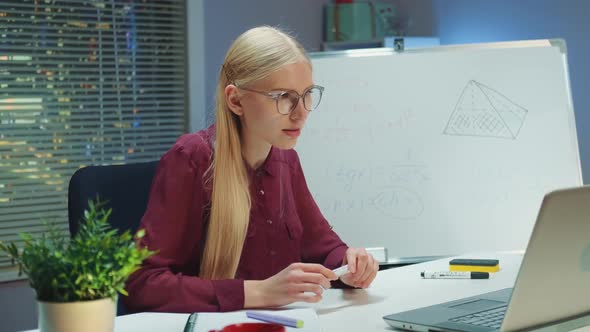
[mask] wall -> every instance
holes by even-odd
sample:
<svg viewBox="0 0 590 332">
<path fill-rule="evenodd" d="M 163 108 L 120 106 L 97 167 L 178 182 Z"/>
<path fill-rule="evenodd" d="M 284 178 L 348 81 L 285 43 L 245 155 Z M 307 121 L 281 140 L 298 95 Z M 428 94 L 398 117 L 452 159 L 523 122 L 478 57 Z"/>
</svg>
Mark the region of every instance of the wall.
<svg viewBox="0 0 590 332">
<path fill-rule="evenodd" d="M 436 14 L 434 8 L 432 0 L 382 0 L 385 2 L 391 2 L 395 4 L 395 7 L 398 12 L 400 17 L 408 17 L 408 24 L 406 32 L 406 36 L 436 36 L 437 28 Z"/>
<path fill-rule="evenodd" d="M 582 172 L 585 176 L 585 183 L 590 182 L 590 95 L 586 91 L 590 81 L 590 63 L 586 60 L 590 51 L 590 43 L 587 38 L 590 30 L 590 22 L 587 17 L 590 12 L 590 1 L 582 0 L 521 0 L 517 1 L 509 0 L 480 1 L 462 0 L 435 0 L 434 4 L 438 33 L 442 44 L 455 44 L 514 40 L 556 38 L 564 38 L 567 44 L 571 91 L 573 97 L 582 167 Z"/>
</svg>

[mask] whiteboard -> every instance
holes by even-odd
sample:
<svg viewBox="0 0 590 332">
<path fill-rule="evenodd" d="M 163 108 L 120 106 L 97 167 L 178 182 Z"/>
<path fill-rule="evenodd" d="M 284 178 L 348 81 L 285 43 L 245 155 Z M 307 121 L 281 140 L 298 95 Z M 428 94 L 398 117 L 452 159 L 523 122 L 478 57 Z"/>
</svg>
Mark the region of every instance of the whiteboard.
<svg viewBox="0 0 590 332">
<path fill-rule="evenodd" d="M 309 187 L 323 214 L 343 240 L 353 247 L 386 247 L 390 257 L 405 257 L 451 255 L 481 251 L 522 250 L 526 247 L 543 195 L 552 189 L 582 185 L 582 180 L 574 116 L 570 93 L 564 41 L 543 40 L 442 47 L 397 53 L 385 50 L 312 54 L 315 83 L 326 87 L 320 107 L 311 113 L 297 147 Z"/>
</svg>

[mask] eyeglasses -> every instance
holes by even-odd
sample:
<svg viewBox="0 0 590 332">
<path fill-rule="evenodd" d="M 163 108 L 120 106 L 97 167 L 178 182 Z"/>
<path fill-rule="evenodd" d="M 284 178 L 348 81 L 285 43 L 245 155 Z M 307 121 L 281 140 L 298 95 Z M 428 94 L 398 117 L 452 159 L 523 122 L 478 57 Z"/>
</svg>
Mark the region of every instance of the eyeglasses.
<svg viewBox="0 0 590 332">
<path fill-rule="evenodd" d="M 323 86 L 313 85 L 306 89 L 305 89 L 301 95 L 297 92 L 293 90 L 288 90 L 270 91 L 266 92 L 247 88 L 239 87 L 238 88 L 243 90 L 260 94 L 266 96 L 275 100 L 277 110 L 280 114 L 287 115 L 291 113 L 297 106 L 299 102 L 299 98 L 303 100 L 303 105 L 306 110 L 311 112 L 317 108 L 321 100 L 324 88 Z"/>
</svg>

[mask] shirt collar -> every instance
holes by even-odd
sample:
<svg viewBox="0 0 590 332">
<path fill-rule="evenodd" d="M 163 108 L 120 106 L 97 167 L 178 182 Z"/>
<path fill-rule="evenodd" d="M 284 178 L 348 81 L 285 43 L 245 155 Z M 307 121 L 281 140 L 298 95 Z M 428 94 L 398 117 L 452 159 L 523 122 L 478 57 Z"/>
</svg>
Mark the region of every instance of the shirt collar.
<svg viewBox="0 0 590 332">
<path fill-rule="evenodd" d="M 267 174 L 271 176 L 275 176 L 279 174 L 279 169 L 281 160 L 282 152 L 279 148 L 272 146 L 268 156 L 263 165 L 264 170 Z"/>
<path fill-rule="evenodd" d="M 271 146 L 269 153 L 264 161 L 257 169 L 253 169 L 244 161 L 248 172 L 252 175 L 257 175 L 264 174 L 272 176 L 278 174 L 277 166 L 280 159 L 281 151 L 277 147 Z"/>
</svg>

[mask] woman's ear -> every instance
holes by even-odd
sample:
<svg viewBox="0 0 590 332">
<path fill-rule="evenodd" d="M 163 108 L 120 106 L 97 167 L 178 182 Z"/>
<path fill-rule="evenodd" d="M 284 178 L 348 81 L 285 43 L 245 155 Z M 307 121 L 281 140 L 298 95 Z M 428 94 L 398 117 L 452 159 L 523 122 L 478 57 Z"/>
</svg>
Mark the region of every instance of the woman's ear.
<svg viewBox="0 0 590 332">
<path fill-rule="evenodd" d="M 243 109 L 241 104 L 239 92 L 238 88 L 234 85 L 230 84 L 225 87 L 224 93 L 225 92 L 226 103 L 227 103 L 229 109 L 235 114 L 239 116 L 243 115 Z"/>
</svg>

